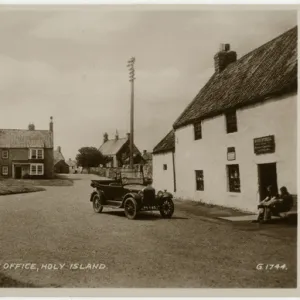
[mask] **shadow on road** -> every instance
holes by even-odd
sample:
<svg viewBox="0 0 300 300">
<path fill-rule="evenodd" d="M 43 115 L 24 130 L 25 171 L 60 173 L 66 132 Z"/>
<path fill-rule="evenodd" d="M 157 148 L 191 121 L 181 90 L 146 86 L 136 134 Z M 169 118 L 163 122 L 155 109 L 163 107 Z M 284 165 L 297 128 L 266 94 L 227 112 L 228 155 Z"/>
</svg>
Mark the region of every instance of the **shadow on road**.
<svg viewBox="0 0 300 300">
<path fill-rule="evenodd" d="M 41 286 L 30 283 L 28 283 L 16 280 L 9 276 L 7 276 L 2 273 L 0 273 L 0 288 L 40 288 L 47 287 L 45 286 Z M 48 285 L 46 286 L 48 287 L 53 288 L 57 288 L 61 287 L 60 285 L 52 284 Z"/>
<path fill-rule="evenodd" d="M 147 212 L 144 213 L 139 213 L 136 219 L 137 220 L 154 220 L 165 220 L 158 214 Z M 104 211 L 106 212 L 102 212 L 102 214 L 114 215 L 115 216 L 126 218 L 125 215 L 124 211 Z M 170 219 L 189 219 L 185 217 L 178 217 L 174 216 Z"/>
<path fill-rule="evenodd" d="M 0 273 L 0 287 L 3 288 L 16 288 L 20 287 L 25 288 L 23 287 L 33 288 L 38 287 L 32 284 L 21 282 L 11 278 L 12 277 L 7 276 L 2 273 Z"/>
</svg>

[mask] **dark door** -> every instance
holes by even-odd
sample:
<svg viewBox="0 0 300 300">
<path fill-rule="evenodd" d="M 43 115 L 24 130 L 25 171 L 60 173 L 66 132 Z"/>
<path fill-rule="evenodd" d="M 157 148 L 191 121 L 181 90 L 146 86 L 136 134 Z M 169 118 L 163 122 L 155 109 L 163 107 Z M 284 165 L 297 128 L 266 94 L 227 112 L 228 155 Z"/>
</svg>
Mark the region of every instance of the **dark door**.
<svg viewBox="0 0 300 300">
<path fill-rule="evenodd" d="M 124 194 L 124 188 L 118 183 L 113 183 L 109 185 L 106 190 L 106 195 L 108 200 L 119 200 L 121 201 Z"/>
<path fill-rule="evenodd" d="M 21 179 L 22 175 L 22 171 L 21 167 L 15 167 L 15 178 L 17 179 Z"/>
<path fill-rule="evenodd" d="M 278 194 L 277 178 L 276 163 L 267 163 L 265 164 L 260 164 L 259 163 L 258 168 L 259 188 L 260 198 L 262 201 L 267 195 L 267 187 L 271 185 L 273 190 L 273 193 Z"/>
</svg>

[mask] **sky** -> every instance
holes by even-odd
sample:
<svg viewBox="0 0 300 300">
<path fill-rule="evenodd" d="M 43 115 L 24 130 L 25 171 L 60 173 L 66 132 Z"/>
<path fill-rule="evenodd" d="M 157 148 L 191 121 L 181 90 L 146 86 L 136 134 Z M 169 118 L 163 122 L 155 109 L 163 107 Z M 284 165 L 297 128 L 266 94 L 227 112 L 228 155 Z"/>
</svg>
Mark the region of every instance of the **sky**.
<svg viewBox="0 0 300 300">
<path fill-rule="evenodd" d="M 0 12 L 0 128 L 13 128 L 26 129 L 29 123 L 34 123 L 37 129 L 48 129 L 51 115 L 54 120 L 54 147 L 61 146 L 65 159 L 75 158 L 79 148 L 85 146 L 101 147 L 105 131 L 113 139 L 117 129 L 120 137 L 124 137 L 130 128 L 130 85 L 127 64 L 127 60 L 132 56 L 136 57 L 135 104 L 135 143 L 140 150 L 152 151 L 154 147 L 170 130 L 174 122 L 185 108 L 192 100 L 214 72 L 214 64 L 213 57 L 219 48 L 220 43 L 229 43 L 232 50 L 236 51 L 238 58 L 291 28 L 297 24 L 297 16 L 295 11 L 210 11 L 184 10 L 180 11 L 168 10 L 124 10 L 120 7 L 107 9 L 103 7 L 59 8 L 19 8 L 9 9 L 2 6 Z"/>
</svg>

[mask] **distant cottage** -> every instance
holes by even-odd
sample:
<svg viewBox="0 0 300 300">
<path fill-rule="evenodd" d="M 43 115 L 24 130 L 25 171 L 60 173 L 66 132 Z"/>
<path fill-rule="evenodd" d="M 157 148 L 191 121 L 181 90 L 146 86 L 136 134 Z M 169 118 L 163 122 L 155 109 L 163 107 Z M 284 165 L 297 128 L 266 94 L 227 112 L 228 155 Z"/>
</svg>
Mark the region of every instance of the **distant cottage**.
<svg viewBox="0 0 300 300">
<path fill-rule="evenodd" d="M 142 157 L 145 164 L 152 164 L 152 153 L 147 151 L 148 150 L 143 150 Z"/>
<path fill-rule="evenodd" d="M 157 145 L 153 150 L 153 184 L 158 190 L 162 190 L 166 189 L 170 192 L 176 192 L 175 164 L 175 135 L 174 130 L 171 130 Z"/>
<path fill-rule="evenodd" d="M 0 177 L 9 178 L 7 177 L 18 178 L 49 178 L 53 177 L 53 164 L 54 160 L 53 155 L 53 121 L 51 116 L 49 127 L 49 130 L 36 130 L 34 124 L 29 124 L 28 129 L 27 130 L 21 129 L 0 129 Z"/>
<path fill-rule="evenodd" d="M 67 165 L 68 163 L 69 169 L 69 173 L 73 174 L 74 173 L 78 173 L 79 171 L 79 167 L 78 169 L 77 163 L 76 161 L 71 159 L 70 157 L 67 162 L 66 160 Z"/>
<path fill-rule="evenodd" d="M 256 211 L 259 199 L 265 198 L 266 186 L 271 185 L 276 189 L 280 186 L 286 186 L 292 194 L 297 194 L 297 26 L 290 30 L 249 53 L 237 60 L 237 53 L 231 50 L 229 44 L 222 44 L 220 50 L 214 57 L 215 72 L 206 84 L 182 113 L 173 125 L 174 133 L 170 132 L 154 149 L 153 154 L 154 181 L 163 184 L 167 189 L 176 185 L 176 195 L 184 199 L 188 199 L 253 211 Z M 172 165 L 172 154 L 176 163 Z M 171 167 L 175 169 L 174 174 L 170 171 Z"/>
<path fill-rule="evenodd" d="M 108 157 L 111 161 L 106 164 L 106 167 L 121 167 L 125 164 L 129 162 L 130 150 L 130 134 L 128 133 L 126 138 L 119 138 L 119 136 L 117 132 L 114 139 L 109 139 L 107 133 L 105 133 L 103 137 L 103 142 L 99 149 L 99 150 L 103 155 Z M 141 154 L 137 147 L 134 144 L 134 163 L 140 163 L 142 159 Z"/>
<path fill-rule="evenodd" d="M 55 173 L 65 173 L 65 174 L 69 173 L 69 166 L 66 162 L 64 157 L 62 153 L 61 147 L 59 146 L 58 145 L 57 150 L 54 150 L 54 169 Z"/>
</svg>

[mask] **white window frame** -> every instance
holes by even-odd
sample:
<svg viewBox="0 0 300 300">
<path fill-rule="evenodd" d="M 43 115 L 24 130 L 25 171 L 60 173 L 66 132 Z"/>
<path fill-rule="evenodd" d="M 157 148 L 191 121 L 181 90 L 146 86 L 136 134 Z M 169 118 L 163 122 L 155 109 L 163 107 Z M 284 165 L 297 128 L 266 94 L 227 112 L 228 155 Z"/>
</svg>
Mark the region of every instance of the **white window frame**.
<svg viewBox="0 0 300 300">
<path fill-rule="evenodd" d="M 30 175 L 36 176 L 40 175 L 44 175 L 44 164 L 30 164 Z M 42 167 L 42 170 L 39 174 L 38 169 L 40 167 Z M 35 171 L 33 171 L 33 167 L 35 167 Z"/>
<path fill-rule="evenodd" d="M 9 167 L 7 166 L 2 166 L 1 168 L 1 172 L 3 176 L 8 176 L 9 171 Z M 6 172 L 3 170 L 6 169 Z"/>
<path fill-rule="evenodd" d="M 196 186 L 196 191 L 204 191 L 204 171 L 202 170 L 195 170 L 195 174 Z"/>
<path fill-rule="evenodd" d="M 2 159 L 8 159 L 9 157 L 9 151 L 7 150 L 2 150 Z M 6 153 L 6 155 L 3 154 Z"/>
<path fill-rule="evenodd" d="M 30 148 L 29 157 L 29 159 L 34 159 L 38 160 L 39 159 L 44 159 L 44 149 L 40 148 Z M 31 157 L 33 156 L 33 153 L 35 153 L 35 158 Z M 38 155 L 41 154 L 40 156 Z"/>
<path fill-rule="evenodd" d="M 241 180 L 240 165 L 238 164 L 228 164 L 227 166 L 226 164 L 227 174 L 227 182 L 228 192 L 233 193 L 241 193 Z M 236 168 L 236 173 L 235 177 L 230 177 L 230 168 Z M 238 188 L 235 189 L 231 187 L 232 181 L 236 181 Z"/>
</svg>

